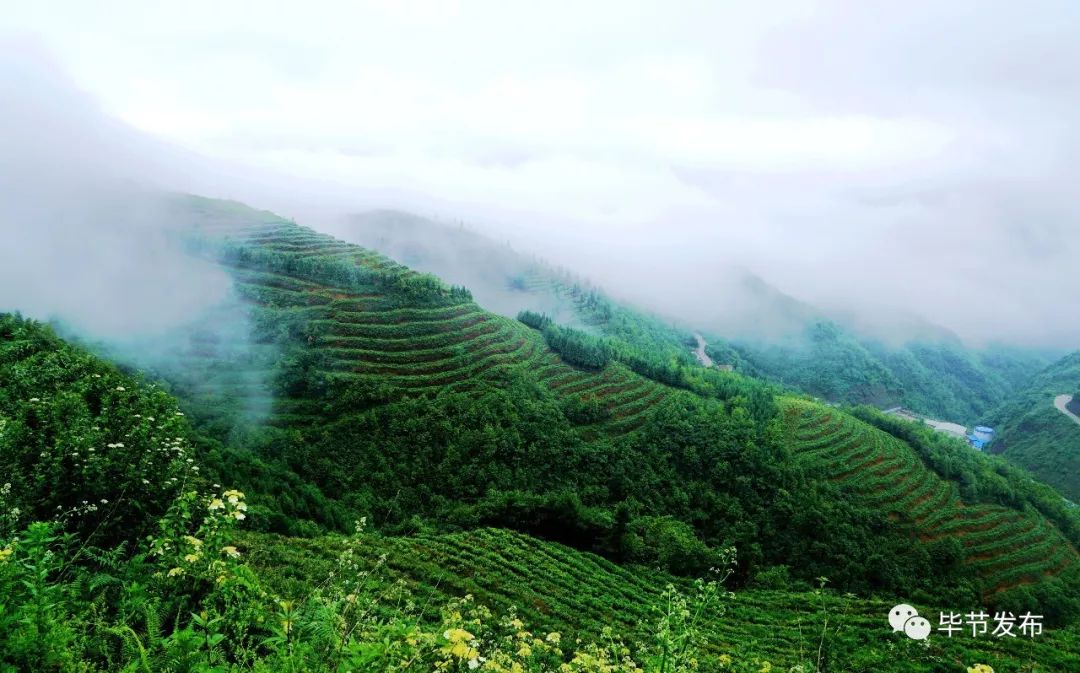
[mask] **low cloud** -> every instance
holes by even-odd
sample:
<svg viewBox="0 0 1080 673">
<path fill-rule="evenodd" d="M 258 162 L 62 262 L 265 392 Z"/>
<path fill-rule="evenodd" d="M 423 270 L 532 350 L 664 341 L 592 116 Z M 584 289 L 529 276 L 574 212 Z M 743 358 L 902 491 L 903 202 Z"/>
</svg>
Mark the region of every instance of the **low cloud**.
<svg viewBox="0 0 1080 673">
<path fill-rule="evenodd" d="M 1080 10 L 1066 2 L 952 4 L 813 2 L 790 0 L 759 9 L 711 3 L 550 4 L 525 11 L 499 3 L 355 2 L 328 5 L 323 12 L 295 5 L 263 6 L 256 31 L 245 8 L 195 3 L 181 11 L 144 9 L 132 2 L 110 13 L 73 6 L 63 17 L 29 5 L 11 14 L 9 24 L 41 41 L 113 117 L 171 145 L 161 180 L 174 188 L 241 199 L 322 228 L 333 228 L 342 214 L 382 206 L 458 220 L 586 274 L 621 295 L 697 323 L 725 325 L 742 310 L 736 289 L 745 270 L 800 300 L 898 333 L 898 315 L 933 321 L 975 343 L 994 341 L 1074 348 L 1080 344 L 1080 314 L 1073 312 L 1076 268 L 1080 268 L 1080 207 L 1072 196 L 1080 139 L 1074 112 L 1080 97 Z M 81 163 L 93 155 L 65 142 L 46 166 L 68 151 Z M 110 163 L 138 167 L 146 155 L 138 152 Z"/>
<path fill-rule="evenodd" d="M 170 233 L 163 185 L 176 182 L 179 161 L 164 146 L 103 115 L 89 98 L 75 90 L 55 65 L 24 44 L 19 57 L 0 58 L 0 310 L 17 310 L 40 319 L 58 319 L 91 336 L 117 339 L 160 332 L 192 320 L 199 312 L 223 300 L 232 285 L 221 269 L 186 254 Z"/>
</svg>

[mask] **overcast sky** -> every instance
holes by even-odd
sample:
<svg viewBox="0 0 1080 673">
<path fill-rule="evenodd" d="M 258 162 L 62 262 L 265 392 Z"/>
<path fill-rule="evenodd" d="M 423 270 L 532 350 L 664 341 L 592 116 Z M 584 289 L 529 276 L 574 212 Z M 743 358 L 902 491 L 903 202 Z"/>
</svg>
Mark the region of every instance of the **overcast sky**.
<svg viewBox="0 0 1080 673">
<path fill-rule="evenodd" d="M 708 290 L 725 269 L 743 265 L 800 299 L 830 307 L 916 312 L 971 339 L 1080 347 L 1080 205 L 1074 195 L 1080 163 L 1080 3 L 1065 1 L 745 2 L 456 2 L 416 1 L 100 2 L 25 2 L 6 7 L 0 19 L 4 50 L 51 61 L 109 117 L 230 168 L 251 167 L 247 181 L 202 181 L 200 190 L 306 213 L 306 209 L 390 205 L 474 221 L 643 300 L 680 295 L 667 306 L 688 314 L 722 305 Z M 285 196 L 281 176 L 296 176 Z"/>
</svg>

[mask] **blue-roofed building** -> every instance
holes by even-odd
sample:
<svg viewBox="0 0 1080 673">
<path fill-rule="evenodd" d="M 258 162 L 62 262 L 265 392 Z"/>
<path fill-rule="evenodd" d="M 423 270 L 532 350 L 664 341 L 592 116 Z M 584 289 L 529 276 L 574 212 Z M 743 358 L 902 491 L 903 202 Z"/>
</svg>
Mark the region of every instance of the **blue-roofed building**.
<svg viewBox="0 0 1080 673">
<path fill-rule="evenodd" d="M 967 435 L 968 442 L 975 448 L 981 451 L 993 440 L 994 434 L 993 428 L 979 425 L 975 427 L 971 433 Z"/>
</svg>

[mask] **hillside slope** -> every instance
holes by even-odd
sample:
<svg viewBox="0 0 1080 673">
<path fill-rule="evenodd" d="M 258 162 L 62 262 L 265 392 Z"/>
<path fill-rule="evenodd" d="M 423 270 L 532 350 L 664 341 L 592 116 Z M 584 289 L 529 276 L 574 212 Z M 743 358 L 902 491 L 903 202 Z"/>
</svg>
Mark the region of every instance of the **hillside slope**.
<svg viewBox="0 0 1080 673">
<path fill-rule="evenodd" d="M 701 309 L 693 320 L 671 321 L 616 300 L 588 281 L 563 269 L 557 269 L 461 225 L 445 224 L 403 212 L 375 211 L 355 216 L 339 233 L 345 238 L 381 252 L 399 261 L 472 288 L 480 304 L 510 317 L 523 309 L 547 314 L 558 322 L 621 338 L 671 357 L 683 357 L 695 346 L 694 331 L 707 335 L 710 356 L 717 363 L 733 365 L 738 371 L 774 381 L 831 401 L 887 407 L 900 404 L 926 414 L 970 424 L 1003 401 L 1049 361 L 1040 353 L 993 346 L 978 350 L 965 348 L 957 337 L 946 330 L 911 318 L 894 328 L 912 336 L 903 343 L 887 343 L 871 335 L 883 332 L 864 329 L 857 316 L 833 316 L 793 298 L 748 272 L 736 283 L 711 290 L 722 294 L 710 303 L 708 282 L 697 291 L 702 295 Z"/>
<path fill-rule="evenodd" d="M 1041 371 L 1030 384 L 988 415 L 988 423 L 996 428 L 997 435 L 989 450 L 1027 469 L 1044 481 L 1058 488 L 1065 496 L 1074 501 L 1080 501 L 1080 427 L 1054 407 L 1054 400 L 1060 395 L 1080 392 L 1080 351 L 1069 355 Z"/>
<path fill-rule="evenodd" d="M 793 399 L 783 405 L 797 459 L 825 478 L 839 484 L 856 498 L 886 511 L 889 517 L 909 529 L 912 535 L 929 542 L 960 542 L 953 561 L 975 568 L 985 598 L 1060 575 L 1070 578 L 1065 586 L 1071 586 L 1080 571 L 1080 562 L 1075 545 L 1080 539 L 1080 528 L 1070 531 L 1077 539 L 1070 542 L 1058 528 L 1033 507 L 1023 509 L 963 499 L 957 484 L 944 478 L 928 465 L 913 446 L 895 436 L 837 410 Z M 953 450 L 969 452 L 960 455 L 977 464 L 984 459 L 957 442 Z M 1063 519 L 1063 525 L 1073 526 L 1077 522 Z M 1057 512 L 1058 516 L 1068 516 L 1068 512 Z"/>
<path fill-rule="evenodd" d="M 512 610 L 537 630 L 559 632 L 565 640 L 588 639 L 606 627 L 634 642 L 652 639 L 666 585 L 689 586 L 688 581 L 648 567 L 618 565 L 594 555 L 501 529 L 482 529 L 461 533 L 393 538 L 367 536 L 360 547 L 365 567 L 377 567 L 380 558 L 387 559 L 376 575 L 376 584 L 404 582 L 419 605 L 441 606 L 449 598 L 470 594 L 479 602 L 503 610 Z M 933 637 L 927 648 L 891 632 L 884 618 L 895 601 L 859 599 L 834 592 L 753 589 L 735 592 L 724 602 L 725 610 L 704 625 L 704 651 L 715 656 L 726 655 L 732 662 L 730 670 L 760 671 L 768 661 L 772 670 L 787 670 L 800 665 L 813 671 L 822 645 L 822 670 L 849 671 L 960 672 L 975 662 L 988 663 L 997 671 L 1067 671 L 1080 666 L 1080 633 L 1074 628 L 1049 631 L 1038 639 Z M 299 540 L 252 534 L 242 541 L 253 565 L 266 574 L 275 590 L 286 596 L 303 596 L 333 569 L 347 541 L 333 537 Z M 950 607 L 914 602 L 921 614 L 935 615 Z M 820 638 L 827 617 L 827 634 Z"/>
<path fill-rule="evenodd" d="M 301 538 L 234 530 L 233 526 L 260 526 L 267 509 L 243 506 L 245 494 L 209 482 L 243 475 L 214 473 L 215 451 L 204 445 L 168 394 L 57 338 L 48 328 L 11 316 L 0 316 L 0 463 L 14 487 L 0 491 L 0 584 L 6 610 L 0 616 L 0 666 L 13 670 L 206 670 L 229 665 L 238 670 L 340 670 L 341 658 L 377 671 L 387 643 L 401 647 L 431 638 L 429 655 L 446 655 L 451 626 L 479 633 L 480 623 L 447 623 L 467 594 L 507 623 L 565 642 L 566 651 L 597 639 L 621 638 L 644 658 L 662 626 L 672 584 L 693 597 L 690 580 L 638 565 L 624 565 L 515 532 L 491 528 L 388 538 L 374 534 Z M 1073 628 L 1049 629 L 1037 638 L 947 638 L 935 635 L 926 647 L 890 631 L 885 616 L 892 602 L 795 589 L 745 591 L 723 599 L 724 610 L 710 608 L 691 643 L 703 670 L 761 671 L 822 665 L 821 670 L 960 671 L 973 663 L 987 663 L 999 670 L 1069 670 L 1076 666 L 1080 634 Z M 924 614 L 955 607 L 918 602 Z M 496 644 L 483 635 L 482 651 L 490 656 Z M 355 605 L 376 608 L 375 614 L 356 615 Z M 292 624 L 301 638 L 289 639 Z"/>
</svg>

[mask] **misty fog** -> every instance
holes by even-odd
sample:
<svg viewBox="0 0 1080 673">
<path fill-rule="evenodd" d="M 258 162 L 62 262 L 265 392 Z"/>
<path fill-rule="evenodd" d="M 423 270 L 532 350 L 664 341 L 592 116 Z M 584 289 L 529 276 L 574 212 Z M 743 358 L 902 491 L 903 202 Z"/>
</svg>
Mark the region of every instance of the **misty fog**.
<svg viewBox="0 0 1080 673">
<path fill-rule="evenodd" d="M 173 248 L 156 201 L 162 190 L 238 199 L 332 233 L 343 231 L 347 216 L 374 208 L 394 208 L 455 222 L 586 276 L 617 296 L 694 324 L 734 331 L 757 319 L 752 277 L 794 302 L 893 337 L 945 328 L 969 341 L 1076 348 L 1080 343 L 1074 279 L 1080 264 L 1080 206 L 1073 195 L 1080 135 L 1074 113 L 1080 94 L 1080 10 L 1069 2 L 980 3 L 976 12 L 925 3 L 790 2 L 757 9 L 722 3 L 694 3 L 676 14 L 661 3 L 597 3 L 509 9 L 501 3 L 363 2 L 310 6 L 190 3 L 180 12 L 126 2 L 9 7 L 0 24 L 0 309 L 58 317 L 102 337 L 161 330 L 224 301 L 230 288 L 224 275 Z"/>
</svg>

